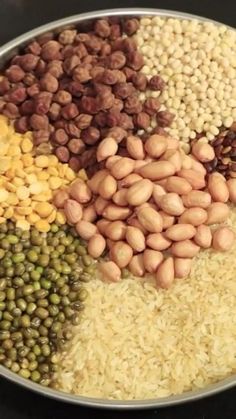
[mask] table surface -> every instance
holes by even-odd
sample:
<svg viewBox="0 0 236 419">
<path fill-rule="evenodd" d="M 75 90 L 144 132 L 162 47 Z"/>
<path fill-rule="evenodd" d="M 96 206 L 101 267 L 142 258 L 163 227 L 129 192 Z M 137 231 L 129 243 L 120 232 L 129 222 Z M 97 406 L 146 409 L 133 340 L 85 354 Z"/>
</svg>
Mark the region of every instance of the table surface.
<svg viewBox="0 0 236 419">
<path fill-rule="evenodd" d="M 5 419 L 56 419 L 73 418 L 79 415 L 81 418 L 96 419 L 102 417 L 106 419 L 119 418 L 127 419 L 132 417 L 154 419 L 216 419 L 224 417 L 224 419 L 232 419 L 236 417 L 236 389 L 232 389 L 213 397 L 184 405 L 164 409 L 132 412 L 106 411 L 83 408 L 51 400 L 25 390 L 1 378 L 0 385 L 0 418 Z M 201 15 L 218 20 L 232 26 L 236 26 L 235 4 L 233 0 L 216 1 L 212 0 L 197 1 L 183 0 L 168 0 L 155 2 L 155 0 L 113 0 L 111 4 L 109 0 L 102 0 L 97 4 L 96 0 L 87 0 L 83 2 L 76 0 L 0 0 L 0 45 L 20 34 L 37 26 L 56 19 L 82 12 L 113 7 L 156 7 L 181 11 Z"/>
</svg>

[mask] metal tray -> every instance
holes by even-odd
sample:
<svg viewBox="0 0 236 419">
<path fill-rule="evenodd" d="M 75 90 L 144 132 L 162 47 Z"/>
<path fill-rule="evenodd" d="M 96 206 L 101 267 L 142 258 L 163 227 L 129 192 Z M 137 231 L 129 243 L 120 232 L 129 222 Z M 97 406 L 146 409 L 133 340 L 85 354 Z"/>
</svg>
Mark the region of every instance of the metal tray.
<svg viewBox="0 0 236 419">
<path fill-rule="evenodd" d="M 62 401 L 90 407 L 113 409 L 129 409 L 129 410 L 153 408 L 175 405 L 196 400 L 219 393 L 236 385 L 236 374 L 215 384 L 199 390 L 184 393 L 180 395 L 154 399 L 117 401 L 79 396 L 47 388 L 21 377 L 0 365 L 0 375 L 15 383 L 28 389 L 49 397 Z M 136 16 L 140 17 L 145 16 L 157 16 L 177 18 L 190 20 L 195 19 L 202 21 L 208 21 L 219 25 L 220 23 L 206 18 L 181 12 L 159 9 L 134 8 L 120 9 L 116 9 L 104 10 L 80 14 L 65 18 L 43 25 L 20 36 L 9 42 L 0 48 L 0 68 L 4 66 L 10 58 L 20 50 L 25 44 L 43 34 L 52 31 L 56 33 L 62 29 L 74 27 L 81 28 L 87 27 L 92 20 L 106 16 Z"/>
</svg>

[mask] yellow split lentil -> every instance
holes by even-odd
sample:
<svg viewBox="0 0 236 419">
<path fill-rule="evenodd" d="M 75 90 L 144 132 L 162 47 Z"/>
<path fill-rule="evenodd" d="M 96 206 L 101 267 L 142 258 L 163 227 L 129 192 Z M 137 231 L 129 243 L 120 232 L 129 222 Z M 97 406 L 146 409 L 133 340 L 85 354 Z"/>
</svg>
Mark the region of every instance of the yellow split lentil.
<svg viewBox="0 0 236 419">
<path fill-rule="evenodd" d="M 24 134 L 16 133 L 5 116 L 0 116 L 0 205 L 0 224 L 8 218 L 16 222 L 17 227 L 28 231 L 32 223 L 40 232 L 47 232 L 50 228 L 50 224 L 57 220 L 61 225 L 66 222 L 64 215 L 60 211 L 57 215 L 57 210 L 51 202 L 55 191 L 59 188 L 69 185 L 76 177 L 75 173 L 69 168 L 68 164 L 64 164 L 60 163 L 55 155 L 45 155 L 35 156 L 34 151 L 31 131 Z"/>
</svg>

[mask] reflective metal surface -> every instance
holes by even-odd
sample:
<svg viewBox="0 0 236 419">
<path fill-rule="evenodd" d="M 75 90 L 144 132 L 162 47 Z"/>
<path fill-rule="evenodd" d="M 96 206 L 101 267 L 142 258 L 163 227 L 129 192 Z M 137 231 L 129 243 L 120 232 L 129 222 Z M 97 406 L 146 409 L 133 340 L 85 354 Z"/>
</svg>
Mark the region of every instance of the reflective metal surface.
<svg viewBox="0 0 236 419">
<path fill-rule="evenodd" d="M 90 398 L 69 394 L 44 387 L 29 380 L 22 378 L 1 365 L 0 367 L 0 374 L 11 381 L 24 387 L 30 390 L 36 391 L 42 395 L 63 401 L 86 406 L 101 408 L 124 409 L 135 409 L 161 407 L 174 405 L 203 398 L 217 393 L 230 388 L 236 385 L 236 374 L 218 383 L 197 391 L 187 392 L 180 395 L 156 399 L 142 400 L 130 400 L 126 401 L 108 400 L 94 398 Z M 20 36 L 9 42 L 0 48 L 0 68 L 23 46 L 31 40 L 44 33 L 53 31 L 55 33 L 65 28 L 72 27 L 84 28 L 90 24 L 91 20 L 107 16 L 153 16 L 172 17 L 186 19 L 197 19 L 203 21 L 210 21 L 218 24 L 220 23 L 209 19 L 185 13 L 167 10 L 149 9 L 140 9 L 131 8 L 127 9 L 117 9 L 105 10 L 77 15 L 55 21 L 39 27 Z"/>
</svg>

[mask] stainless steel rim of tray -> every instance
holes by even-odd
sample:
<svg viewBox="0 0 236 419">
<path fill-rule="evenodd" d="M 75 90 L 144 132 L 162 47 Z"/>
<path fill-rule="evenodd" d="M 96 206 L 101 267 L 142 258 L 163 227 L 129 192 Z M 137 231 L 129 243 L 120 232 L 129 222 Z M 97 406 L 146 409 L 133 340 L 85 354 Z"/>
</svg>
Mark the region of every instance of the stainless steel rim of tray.
<svg viewBox="0 0 236 419">
<path fill-rule="evenodd" d="M 113 409 L 141 409 L 162 407 L 174 405 L 196 400 L 219 393 L 224 390 L 231 388 L 236 385 L 236 374 L 215 384 L 209 386 L 205 388 L 194 391 L 186 392 L 180 395 L 173 396 L 156 399 L 138 400 L 131 400 L 123 401 L 92 398 L 74 395 L 44 387 L 29 380 L 22 378 L 1 365 L 0 368 L 0 375 L 17 384 L 41 394 L 42 395 L 62 401 L 90 407 Z M 39 27 L 20 36 L 9 42 L 0 48 L 0 67 L 2 67 L 9 58 L 17 52 L 20 47 L 27 43 L 32 39 L 46 32 L 53 31 L 57 31 L 68 27 L 72 27 L 94 19 L 106 16 L 157 16 L 177 18 L 190 20 L 195 19 L 202 21 L 208 21 L 219 25 L 219 22 L 199 16 L 175 11 L 160 9 L 136 8 L 122 8 L 116 9 L 103 10 L 80 14 L 54 21 Z"/>
</svg>

